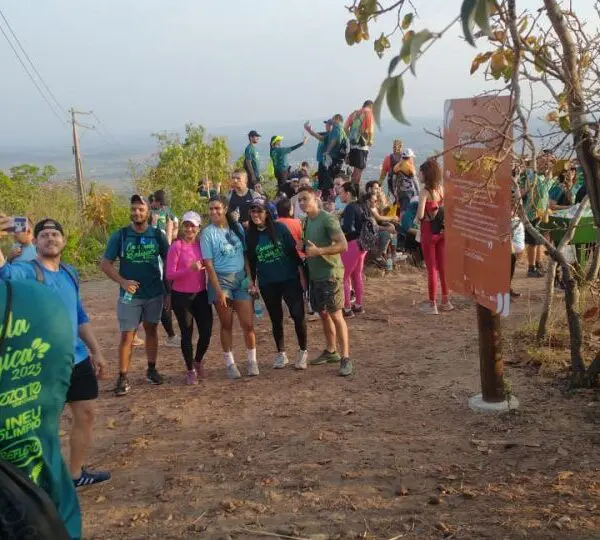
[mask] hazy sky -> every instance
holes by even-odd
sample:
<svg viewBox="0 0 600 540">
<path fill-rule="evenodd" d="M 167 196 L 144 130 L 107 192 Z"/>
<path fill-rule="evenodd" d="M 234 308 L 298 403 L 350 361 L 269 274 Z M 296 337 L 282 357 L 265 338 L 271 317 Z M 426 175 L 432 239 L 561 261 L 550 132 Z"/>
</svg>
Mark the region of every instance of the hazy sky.
<svg viewBox="0 0 600 540">
<path fill-rule="evenodd" d="M 153 0 L 55 0 L 48 2 L 22 0 L 0 4 L 19 39 L 64 108 L 93 109 L 115 135 L 179 129 L 187 122 L 196 122 L 210 127 L 232 125 L 261 129 L 261 124 L 287 120 L 321 119 L 338 111 L 345 115 L 375 94 L 386 71 L 390 55 L 379 61 L 370 42 L 348 48 L 344 39 L 348 0 Z M 481 76 L 469 77 L 469 64 L 476 51 L 458 38 L 458 26 L 433 47 L 417 67 L 418 77 L 406 76 L 405 110 L 408 117 L 441 117 L 444 99 L 469 96 L 487 87 Z M 2 79 L 0 94 L 1 144 L 44 142 L 69 135 L 52 114 L 16 60 L 4 38 L 0 34 L 0 60 Z M 416 27 L 438 31 L 458 14 L 461 0 L 414 0 L 420 11 Z M 379 22 L 379 31 L 393 23 L 390 17 Z M 519 5 L 539 5 L 540 0 L 525 0 Z M 591 0 L 575 0 L 579 3 L 591 4 Z M 370 35 L 379 35 L 374 26 Z"/>
</svg>

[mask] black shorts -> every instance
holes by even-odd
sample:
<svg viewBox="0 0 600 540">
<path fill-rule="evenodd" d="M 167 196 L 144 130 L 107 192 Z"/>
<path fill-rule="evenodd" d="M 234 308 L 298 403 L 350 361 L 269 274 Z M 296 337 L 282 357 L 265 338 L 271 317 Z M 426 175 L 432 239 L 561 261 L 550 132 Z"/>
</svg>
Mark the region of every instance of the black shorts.
<svg viewBox="0 0 600 540">
<path fill-rule="evenodd" d="M 67 394 L 66 402 L 84 401 L 96 399 L 99 393 L 97 380 L 94 368 L 89 357 L 87 359 L 75 365 L 72 372 L 70 384 Z"/>
<path fill-rule="evenodd" d="M 368 150 L 364 150 L 356 148 L 350 150 L 348 158 L 348 164 L 353 167 L 362 170 L 364 170 L 366 167 L 368 155 Z"/>
<path fill-rule="evenodd" d="M 525 230 L 525 244 L 528 246 L 532 246 L 543 245 L 543 243 L 537 241 L 528 231 L 526 227 Z M 538 227 L 540 220 L 538 219 L 533 219 L 535 220 L 531 220 L 531 224 L 536 228 Z"/>
</svg>

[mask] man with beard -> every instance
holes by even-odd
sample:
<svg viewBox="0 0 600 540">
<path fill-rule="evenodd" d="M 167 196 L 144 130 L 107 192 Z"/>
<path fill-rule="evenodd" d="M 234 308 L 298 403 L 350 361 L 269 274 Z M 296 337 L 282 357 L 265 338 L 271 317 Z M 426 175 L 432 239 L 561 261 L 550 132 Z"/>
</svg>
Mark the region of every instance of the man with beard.
<svg viewBox="0 0 600 540">
<path fill-rule="evenodd" d="M 61 262 L 61 256 L 66 244 L 63 229 L 60 223 L 52 219 L 45 219 L 35 224 L 34 237 L 38 255 L 33 261 L 7 264 L 0 250 L 0 278 L 8 280 L 35 280 L 56 291 L 69 311 L 75 354 L 75 362 L 66 399 L 70 406 L 73 417 L 73 425 L 70 440 L 70 461 L 69 466 L 75 487 L 81 487 L 108 481 L 111 477 L 110 472 L 94 472 L 83 469 L 83 461 L 93 438 L 94 402 L 98 396 L 98 388 L 97 377 L 102 378 L 105 367 L 105 362 L 98 343 L 92 331 L 89 318 L 83 307 L 80 296 L 78 275 L 72 267 Z M 0 231 L 6 231 L 10 218 L 0 217 Z"/>
<path fill-rule="evenodd" d="M 147 375 L 148 383 L 159 385 L 163 383 L 163 379 L 156 368 L 158 349 L 158 340 L 157 325 L 160 320 L 164 302 L 170 303 L 163 280 L 163 269 L 169 246 L 166 236 L 158 229 L 151 228 L 148 223 L 149 206 L 147 200 L 137 194 L 130 197 L 130 225 L 115 232 L 109 240 L 100 268 L 108 277 L 120 286 L 120 290 L 117 311 L 121 335 L 119 347 L 119 375 L 115 391 L 116 396 L 125 396 L 131 388 L 127 376 L 131 359 L 134 336 L 139 325 L 143 323 L 146 337 Z M 114 263 L 118 258 L 120 262 L 118 270 L 114 267 Z"/>
</svg>

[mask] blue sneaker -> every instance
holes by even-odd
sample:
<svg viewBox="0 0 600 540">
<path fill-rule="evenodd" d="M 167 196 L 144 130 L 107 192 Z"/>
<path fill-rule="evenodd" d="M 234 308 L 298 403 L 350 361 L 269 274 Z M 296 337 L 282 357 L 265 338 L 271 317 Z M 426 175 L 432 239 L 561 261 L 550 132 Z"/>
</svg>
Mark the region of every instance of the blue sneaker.
<svg viewBox="0 0 600 540">
<path fill-rule="evenodd" d="M 73 478 L 74 487 L 76 488 L 85 487 L 109 481 L 111 478 L 111 473 L 107 471 L 92 472 L 82 468 L 81 474 L 79 478 Z"/>
</svg>

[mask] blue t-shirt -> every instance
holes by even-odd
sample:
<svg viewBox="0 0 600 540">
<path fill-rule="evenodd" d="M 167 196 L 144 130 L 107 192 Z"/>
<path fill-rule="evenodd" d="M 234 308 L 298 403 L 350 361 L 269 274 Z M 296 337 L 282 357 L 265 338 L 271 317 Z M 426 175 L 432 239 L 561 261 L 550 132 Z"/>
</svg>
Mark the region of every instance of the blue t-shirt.
<svg viewBox="0 0 600 540">
<path fill-rule="evenodd" d="M 51 271 L 40 265 L 44 273 L 44 285 L 57 292 L 67 309 L 71 323 L 75 355 L 75 365 L 89 357 L 89 352 L 85 344 L 79 336 L 79 326 L 89 322 L 90 320 L 82 304 L 78 287 L 65 269 L 61 268 L 57 271 Z M 36 280 L 36 273 L 32 262 L 20 262 L 12 264 L 5 264 L 0 270 L 0 278 L 14 280 Z M 76 272 L 72 267 L 68 266 L 70 272 L 78 283 L 78 277 Z"/>
<path fill-rule="evenodd" d="M 34 260 L 37 256 L 37 252 L 36 247 L 32 244 L 24 245 L 16 242 L 12 248 L 20 248 L 22 253 L 10 262 L 26 262 Z"/>
<path fill-rule="evenodd" d="M 201 248 L 204 259 L 211 259 L 214 269 L 217 274 L 224 274 L 237 273 L 243 271 L 245 266 L 244 252 L 246 250 L 245 237 L 242 227 L 238 225 L 245 242 L 240 241 L 239 237 L 234 231 L 227 227 L 223 228 L 211 224 L 203 230 L 201 237 Z"/>
</svg>

